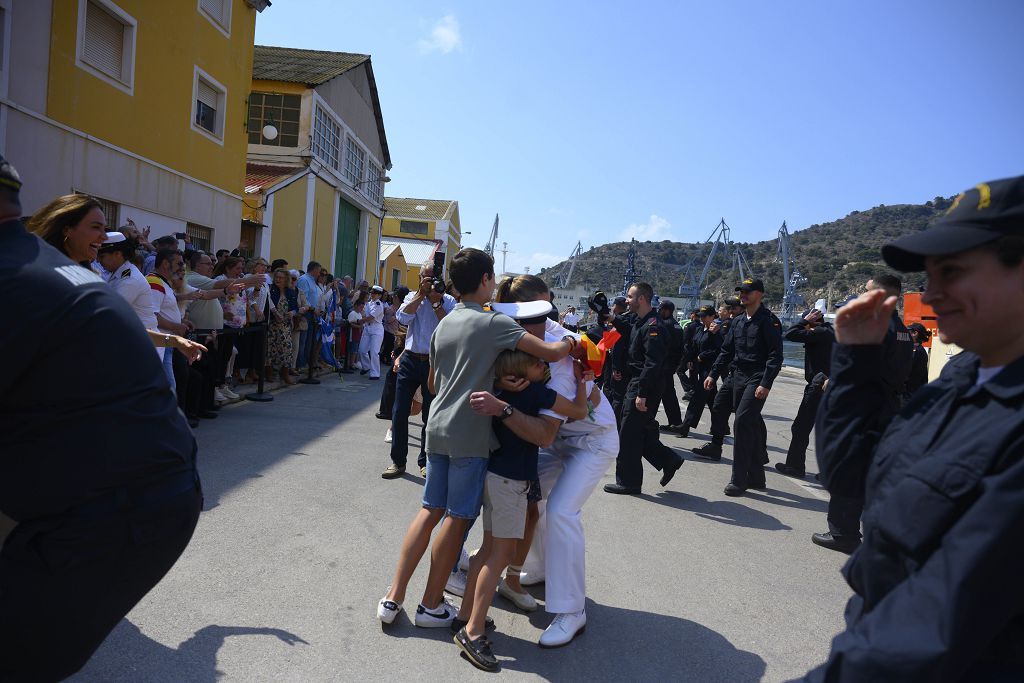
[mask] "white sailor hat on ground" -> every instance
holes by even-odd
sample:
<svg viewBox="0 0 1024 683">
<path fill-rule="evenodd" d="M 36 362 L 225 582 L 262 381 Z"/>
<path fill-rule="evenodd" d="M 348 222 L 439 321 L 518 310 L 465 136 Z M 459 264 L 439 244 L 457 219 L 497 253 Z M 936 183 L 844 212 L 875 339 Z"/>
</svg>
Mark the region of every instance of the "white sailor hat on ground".
<svg viewBox="0 0 1024 683">
<path fill-rule="evenodd" d="M 494 311 L 503 313 L 516 320 L 522 320 L 545 317 L 552 309 L 552 304 L 548 301 L 533 301 L 531 302 L 501 303 L 492 303 L 491 306 Z"/>
</svg>

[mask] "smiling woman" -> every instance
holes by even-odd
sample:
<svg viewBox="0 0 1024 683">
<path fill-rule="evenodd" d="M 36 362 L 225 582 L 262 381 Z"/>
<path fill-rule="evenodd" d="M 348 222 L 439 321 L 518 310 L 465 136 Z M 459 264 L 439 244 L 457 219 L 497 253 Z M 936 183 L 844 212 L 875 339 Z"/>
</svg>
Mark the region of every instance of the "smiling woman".
<svg viewBox="0 0 1024 683">
<path fill-rule="evenodd" d="M 100 202 L 87 195 L 73 194 L 59 197 L 42 208 L 30 218 L 27 224 L 28 229 L 73 260 L 86 267 L 97 258 L 99 247 L 106 239 L 106 222 Z"/>
</svg>

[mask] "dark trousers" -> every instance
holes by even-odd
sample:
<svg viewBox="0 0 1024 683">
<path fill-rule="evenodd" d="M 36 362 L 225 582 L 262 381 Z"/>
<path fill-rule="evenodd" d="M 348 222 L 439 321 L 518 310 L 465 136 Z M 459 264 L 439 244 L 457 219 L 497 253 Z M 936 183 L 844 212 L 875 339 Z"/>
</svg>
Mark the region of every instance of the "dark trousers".
<svg viewBox="0 0 1024 683">
<path fill-rule="evenodd" d="M 617 380 L 613 379 L 610 372 L 604 383 L 603 393 L 611 405 L 616 418 L 616 423 L 621 425 L 622 409 L 625 392 L 628 382 L 623 379 Z"/>
<path fill-rule="evenodd" d="M 710 412 L 712 443 L 722 445 L 729 426 L 729 417 L 735 409 L 732 374 L 728 374 L 723 381 L 712 402 Z"/>
<path fill-rule="evenodd" d="M 200 411 L 206 409 L 202 407 L 205 380 L 202 373 L 194 366 L 189 364 L 184 355 L 179 350 L 175 349 L 172 359 L 179 408 L 188 416 L 196 416 Z M 210 392 L 212 402 L 212 386 Z"/>
<path fill-rule="evenodd" d="M 678 425 L 682 424 L 682 419 L 681 408 L 675 388 L 674 377 L 670 375 L 666 379 L 664 390 L 661 398 L 661 402 L 669 425 Z"/>
<path fill-rule="evenodd" d="M 834 537 L 841 538 L 861 539 L 860 520 L 863 510 L 865 500 L 861 497 L 853 497 L 834 495 L 830 496 L 827 514 L 827 519 L 829 530 Z"/>
<path fill-rule="evenodd" d="M 763 485 L 765 481 L 764 464 L 767 460 L 767 429 L 761 413 L 765 402 L 756 398 L 754 394 L 763 376 L 763 372 L 747 373 L 735 369 L 733 392 L 736 411 L 733 453 L 732 483 L 741 488 L 747 488 L 752 485 Z"/>
<path fill-rule="evenodd" d="M 657 471 L 674 463 L 680 456 L 667 446 L 661 443 L 655 412 L 650 408 L 660 400 L 659 391 L 652 392 L 647 398 L 648 411 L 638 411 L 635 404 L 639 383 L 631 382 L 623 399 L 620 426 L 620 448 L 616 464 L 616 482 L 623 486 L 640 488 L 643 480 L 643 470 L 641 458 L 646 459 Z"/>
<path fill-rule="evenodd" d="M 825 377 L 821 374 L 820 382 L 817 376 L 807 384 L 796 416 L 791 426 L 791 441 L 787 452 L 786 465 L 801 472 L 805 471 L 806 459 L 806 452 L 809 442 L 809 437 L 814 425 L 816 416 L 823 394 L 821 387 Z"/>
<path fill-rule="evenodd" d="M 676 374 L 680 381 L 684 394 L 693 391 L 693 382 L 691 378 L 689 370 L 685 368 L 685 363 L 684 366 L 678 370 Z"/>
<path fill-rule="evenodd" d="M 392 410 L 392 433 L 391 456 L 393 464 L 399 467 L 405 467 L 407 462 L 409 421 L 413 397 L 419 387 L 423 397 L 421 440 L 420 453 L 417 462 L 419 467 L 426 467 L 425 436 L 431 402 L 433 397 L 427 386 L 429 370 L 429 359 L 419 358 L 408 352 L 402 354 L 396 381 L 395 398 Z"/>
<path fill-rule="evenodd" d="M 697 427 L 704 411 L 705 407 L 711 408 L 718 392 L 716 386 L 713 385 L 710 391 L 705 389 L 703 385 L 704 381 L 709 374 L 710 368 L 706 371 L 698 372 L 691 399 L 688 403 L 684 424 L 688 425 L 691 429 Z"/>
<path fill-rule="evenodd" d="M 387 367 L 393 361 L 392 354 L 394 350 L 395 340 L 395 335 L 385 330 L 383 336 L 382 344 L 380 352 L 380 359 L 381 367 Z"/>
<path fill-rule="evenodd" d="M 387 370 L 384 378 L 384 382 L 378 411 L 382 416 L 391 417 L 396 394 L 397 374 L 393 368 L 393 363 L 389 361 L 386 366 Z"/>
<path fill-rule="evenodd" d="M 197 487 L 151 504 L 103 514 L 76 515 L 74 511 L 59 516 L 21 523 L 9 536 L 0 553 L 0 681 L 58 681 L 80 670 L 123 617 L 157 584 L 177 560 L 191 539 L 202 505 L 202 497 Z"/>
<path fill-rule="evenodd" d="M 216 387 L 222 386 L 226 380 L 226 371 L 228 362 L 229 362 L 234 341 L 234 336 L 229 334 L 224 334 L 222 331 L 218 333 L 216 341 L 212 345 L 206 344 L 210 351 L 209 355 L 211 362 L 210 367 L 212 371 L 212 384 Z"/>
<path fill-rule="evenodd" d="M 214 398 L 214 389 L 216 378 L 217 369 L 219 361 L 217 352 L 209 346 L 211 352 L 202 354 L 199 360 L 192 364 L 192 368 L 198 371 L 202 379 L 199 383 L 200 399 L 200 403 L 202 410 L 212 410 L 216 408 L 216 404 Z"/>
</svg>

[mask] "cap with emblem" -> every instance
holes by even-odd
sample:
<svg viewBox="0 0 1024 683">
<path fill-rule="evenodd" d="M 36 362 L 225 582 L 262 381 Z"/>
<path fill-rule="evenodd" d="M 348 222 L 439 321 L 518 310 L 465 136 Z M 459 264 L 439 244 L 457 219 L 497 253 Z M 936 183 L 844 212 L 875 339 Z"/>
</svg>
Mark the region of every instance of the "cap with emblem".
<svg viewBox="0 0 1024 683">
<path fill-rule="evenodd" d="M 0 185 L 9 190 L 16 192 L 20 191 L 22 184 L 19 174 L 13 166 L 2 156 L 0 156 Z"/>
<path fill-rule="evenodd" d="M 882 255 L 887 264 L 899 271 L 912 272 L 925 270 L 925 257 L 952 254 L 974 248 L 1008 235 L 1024 235 L 1024 175 L 980 184 L 958 195 L 950 208 L 927 229 L 898 239 L 882 247 Z"/>
<path fill-rule="evenodd" d="M 552 309 L 552 304 L 548 301 L 531 301 L 533 302 L 492 303 L 491 307 L 494 311 L 505 314 L 514 319 L 528 323 L 533 322 L 540 322 Z"/>
<path fill-rule="evenodd" d="M 706 305 L 699 308 L 698 315 L 701 317 L 716 317 L 717 313 L 716 309 L 710 305 Z"/>
<path fill-rule="evenodd" d="M 737 307 L 742 305 L 740 301 L 737 297 L 727 297 L 724 301 L 724 305 L 731 307 Z"/>
<path fill-rule="evenodd" d="M 659 309 L 666 309 L 673 312 L 675 311 L 675 304 L 671 301 L 666 299 L 661 301 L 659 305 Z"/>
<path fill-rule="evenodd" d="M 765 291 L 763 282 L 759 279 L 746 278 L 740 286 L 736 287 L 735 291 L 740 292 L 749 293 L 753 291 L 759 291 L 763 293 Z"/>
<path fill-rule="evenodd" d="M 383 293 L 384 291 L 383 287 L 379 285 L 375 285 L 371 287 L 371 291 L 379 293 Z"/>
<path fill-rule="evenodd" d="M 106 240 L 100 246 L 98 250 L 101 253 L 106 253 L 114 251 L 130 251 L 135 247 L 124 244 L 128 238 L 122 233 L 118 231 L 108 231 L 106 234 Z"/>
<path fill-rule="evenodd" d="M 621 295 L 615 297 L 613 301 L 613 305 L 626 306 L 627 304 L 626 297 Z"/>
</svg>

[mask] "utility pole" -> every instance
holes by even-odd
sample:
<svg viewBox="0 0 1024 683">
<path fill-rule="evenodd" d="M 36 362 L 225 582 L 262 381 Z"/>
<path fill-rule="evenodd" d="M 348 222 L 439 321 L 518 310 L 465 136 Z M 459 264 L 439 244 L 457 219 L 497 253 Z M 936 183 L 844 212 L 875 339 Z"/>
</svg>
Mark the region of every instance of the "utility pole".
<svg viewBox="0 0 1024 683">
<path fill-rule="evenodd" d="M 507 246 L 507 242 L 503 242 L 503 249 L 501 250 L 502 256 L 502 273 L 506 273 L 506 260 L 508 251 Z"/>
</svg>

